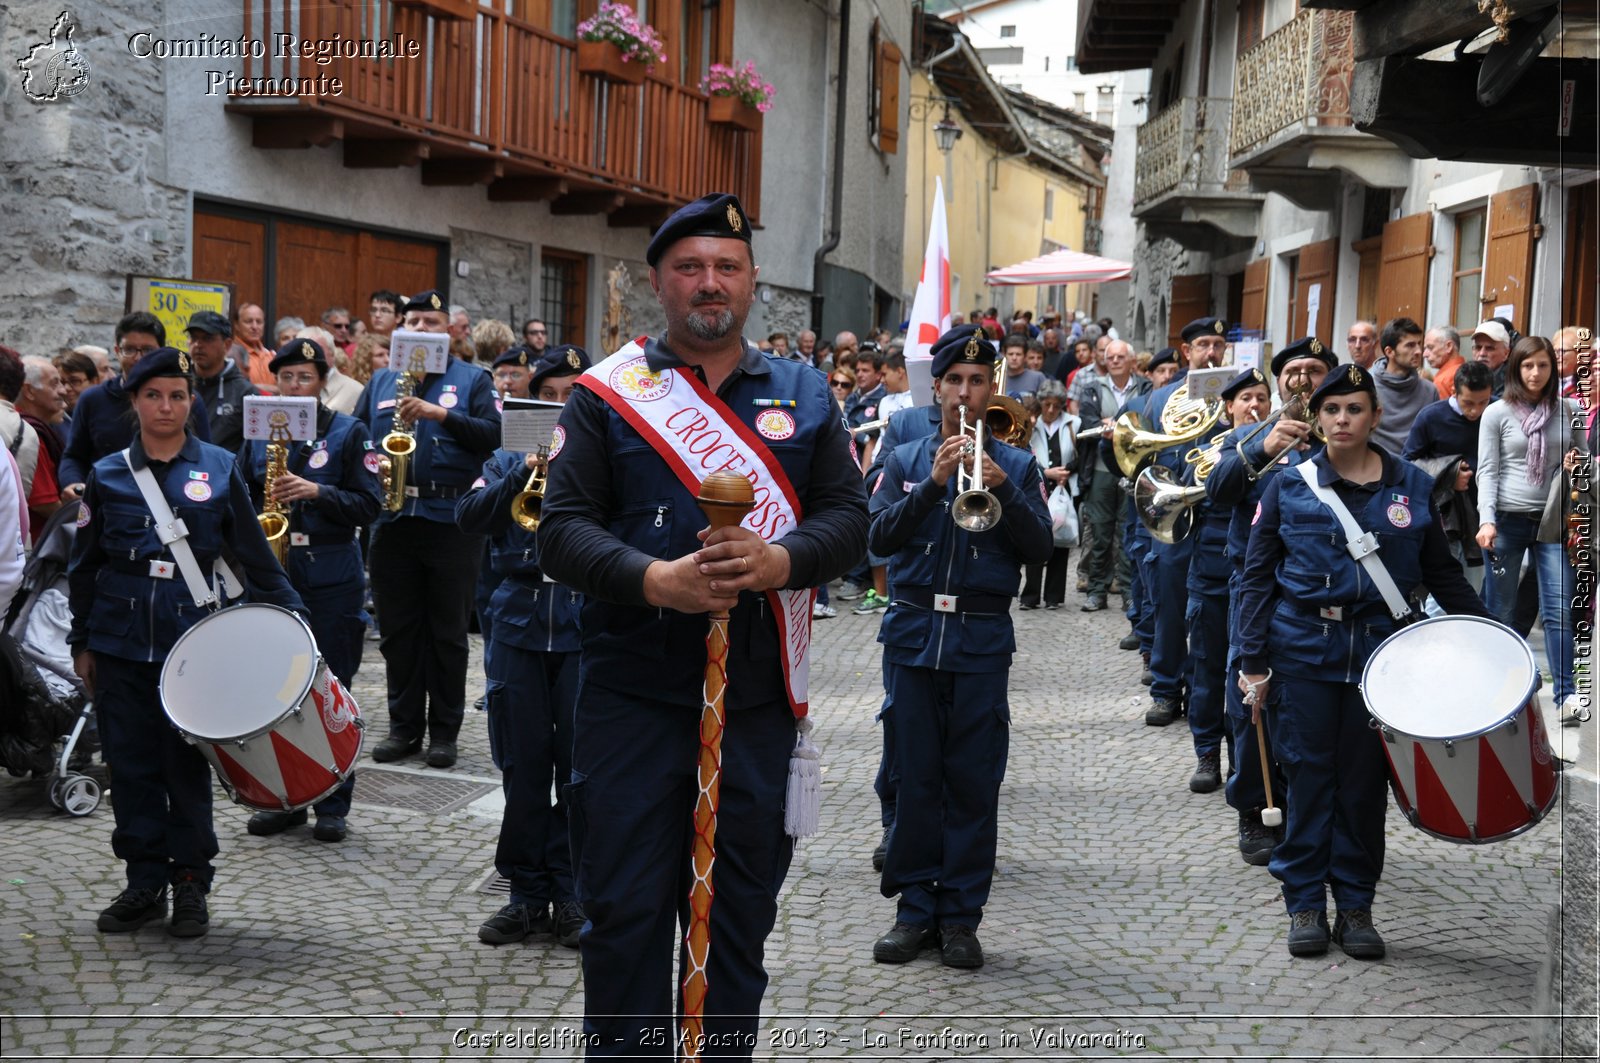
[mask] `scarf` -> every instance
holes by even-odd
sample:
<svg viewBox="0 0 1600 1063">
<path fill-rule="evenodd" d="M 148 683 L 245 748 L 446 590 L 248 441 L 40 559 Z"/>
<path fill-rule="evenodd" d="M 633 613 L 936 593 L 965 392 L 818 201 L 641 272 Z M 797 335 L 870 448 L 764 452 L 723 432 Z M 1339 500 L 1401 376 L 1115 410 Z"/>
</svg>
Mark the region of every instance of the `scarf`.
<svg viewBox="0 0 1600 1063">
<path fill-rule="evenodd" d="M 1509 407 L 1519 419 L 1522 431 L 1528 439 L 1526 478 L 1530 485 L 1537 487 L 1543 485 L 1545 474 L 1543 466 L 1546 452 L 1543 430 L 1549 420 L 1551 405 L 1543 402 L 1533 406 L 1512 402 Z"/>
</svg>

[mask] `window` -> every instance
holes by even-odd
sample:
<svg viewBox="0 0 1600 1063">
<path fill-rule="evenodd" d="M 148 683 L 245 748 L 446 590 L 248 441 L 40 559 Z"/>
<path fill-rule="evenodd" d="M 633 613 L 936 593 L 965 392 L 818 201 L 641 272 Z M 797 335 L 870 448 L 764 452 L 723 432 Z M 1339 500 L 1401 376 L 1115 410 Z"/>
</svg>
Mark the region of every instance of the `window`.
<svg viewBox="0 0 1600 1063">
<path fill-rule="evenodd" d="M 541 269 L 540 303 L 541 315 L 546 322 L 549 344 L 569 343 L 587 347 L 586 336 L 585 309 L 587 295 L 587 257 L 577 253 L 547 248 L 542 252 Z"/>
<path fill-rule="evenodd" d="M 1074 110 L 1081 113 L 1087 113 L 1087 96 L 1085 92 L 1074 92 Z"/>
<path fill-rule="evenodd" d="M 681 32 L 679 52 L 679 79 L 681 84 L 697 86 L 706 73 L 710 64 L 731 62 L 732 11 L 719 0 L 694 0 L 683 4 L 680 10 Z"/>
<path fill-rule="evenodd" d="M 1000 38 L 1014 38 L 1016 35 L 1016 25 L 1002 25 L 1000 28 Z"/>
<path fill-rule="evenodd" d="M 1049 72 L 1050 66 L 1050 58 L 1047 54 L 1043 59 L 1044 67 L 1044 72 Z"/>
<path fill-rule="evenodd" d="M 1451 304 L 1452 308 L 1452 322 L 1459 328 L 1472 328 L 1480 319 L 1487 211 L 1481 208 L 1456 215 L 1456 243 L 1453 267 Z"/>
<path fill-rule="evenodd" d="M 1063 69 L 1068 72 L 1076 71 L 1078 68 L 1077 59 L 1075 54 L 1069 54 L 1065 59 L 1064 65 Z"/>
<path fill-rule="evenodd" d="M 1054 189 L 1047 187 L 1044 194 L 1044 221 L 1053 221 L 1054 205 Z"/>
</svg>

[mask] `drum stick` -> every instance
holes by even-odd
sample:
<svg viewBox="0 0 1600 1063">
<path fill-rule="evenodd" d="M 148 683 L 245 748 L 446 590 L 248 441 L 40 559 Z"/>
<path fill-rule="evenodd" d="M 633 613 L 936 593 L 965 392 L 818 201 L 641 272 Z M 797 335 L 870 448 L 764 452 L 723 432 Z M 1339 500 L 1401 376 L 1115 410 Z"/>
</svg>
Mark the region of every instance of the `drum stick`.
<svg viewBox="0 0 1600 1063">
<path fill-rule="evenodd" d="M 698 767 L 698 794 L 693 815 L 692 878 L 689 896 L 691 917 L 685 936 L 685 966 L 681 977 L 683 1059 L 698 1060 L 703 1042 L 704 1005 L 708 990 L 709 923 L 714 891 L 712 878 L 720 784 L 720 757 L 725 718 L 724 707 L 727 681 L 728 611 L 717 611 L 709 617 Z M 737 526 L 754 506 L 753 489 L 747 477 L 725 471 L 705 478 L 697 499 L 713 530 Z"/>
<path fill-rule="evenodd" d="M 1272 776 L 1270 760 L 1268 756 L 1264 726 L 1265 722 L 1264 716 L 1259 716 L 1255 728 L 1267 801 L 1267 806 L 1261 813 L 1262 825 L 1269 827 L 1279 827 L 1283 821 L 1282 811 L 1275 806 L 1272 788 Z"/>
</svg>

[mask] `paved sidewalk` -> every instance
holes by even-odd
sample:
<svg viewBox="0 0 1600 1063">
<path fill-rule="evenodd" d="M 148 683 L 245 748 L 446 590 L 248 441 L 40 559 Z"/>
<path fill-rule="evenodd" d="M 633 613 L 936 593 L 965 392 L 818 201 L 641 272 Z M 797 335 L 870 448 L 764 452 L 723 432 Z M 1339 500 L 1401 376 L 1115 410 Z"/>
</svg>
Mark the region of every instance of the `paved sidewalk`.
<svg viewBox="0 0 1600 1063">
<path fill-rule="evenodd" d="M 873 780 L 881 735 L 872 720 L 881 696 L 876 616 L 844 616 L 817 624 L 813 706 L 826 761 L 822 832 L 798 851 L 766 960 L 772 976 L 757 1058 L 1066 1058 L 1082 1056 L 1512 1058 L 1528 1055 L 1549 913 L 1563 886 L 1563 811 L 1519 839 L 1474 848 L 1433 840 L 1390 811 L 1387 866 L 1375 914 L 1390 947 L 1386 961 L 1291 960 L 1283 946 L 1286 921 L 1275 881 L 1237 857 L 1234 816 L 1219 795 L 1192 795 L 1185 784 L 1194 764 L 1185 727 L 1146 728 L 1137 654 L 1116 650 L 1123 623 L 1118 613 L 1079 614 L 1074 596 L 1064 611 L 1016 613 L 1021 645 L 1012 676 L 1012 745 L 1001 810 L 999 873 L 981 932 L 989 964 L 977 973 L 946 970 L 933 954 L 900 968 L 872 963 L 870 946 L 894 918 L 868 859 L 880 832 Z M 445 1056 L 574 1058 L 583 1009 L 577 954 L 544 941 L 498 948 L 478 944 L 474 929 L 501 901 L 479 890 L 491 873 L 498 804 L 482 714 L 469 712 L 458 767 L 439 773 L 415 760 L 376 770 L 358 785 L 348 841 L 318 844 L 304 828 L 267 840 L 245 834 L 246 811 L 218 802 L 222 847 L 209 936 L 180 942 L 154 926 L 130 935 L 97 934 L 93 916 L 122 886 L 110 849 L 110 806 L 79 820 L 51 809 L 39 782 L 0 779 L 0 941 L 0 1050 L 7 1058 Z M 377 737 L 385 733 L 380 657 L 370 642 L 356 692 Z"/>
</svg>

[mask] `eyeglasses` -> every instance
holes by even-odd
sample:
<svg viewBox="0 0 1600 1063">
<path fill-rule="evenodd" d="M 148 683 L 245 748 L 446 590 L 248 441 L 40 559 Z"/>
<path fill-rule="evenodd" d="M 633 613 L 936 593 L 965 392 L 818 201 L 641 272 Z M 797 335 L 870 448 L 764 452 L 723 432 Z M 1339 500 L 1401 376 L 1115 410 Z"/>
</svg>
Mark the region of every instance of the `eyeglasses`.
<svg viewBox="0 0 1600 1063">
<path fill-rule="evenodd" d="M 837 379 L 830 382 L 833 388 L 849 388 L 853 386 L 851 382 L 847 380 L 839 380 Z"/>
<path fill-rule="evenodd" d="M 121 354 L 134 357 L 142 357 L 153 353 L 160 348 L 156 347 L 132 347 L 119 345 L 118 349 Z"/>
<path fill-rule="evenodd" d="M 529 329 L 525 331 L 525 335 L 531 336 L 538 335 L 546 335 L 546 329 Z"/>
<path fill-rule="evenodd" d="M 332 322 L 329 327 L 332 329 L 342 331 L 347 330 L 351 327 L 350 322 Z"/>
</svg>

